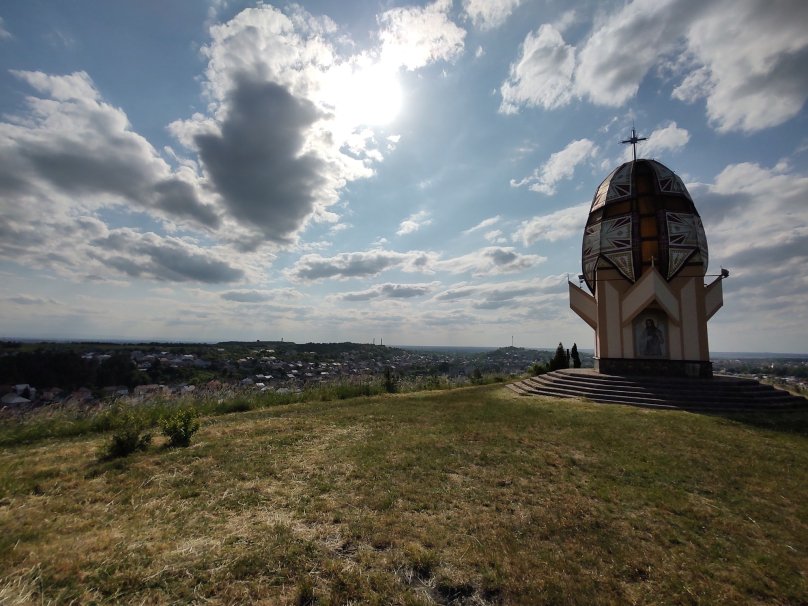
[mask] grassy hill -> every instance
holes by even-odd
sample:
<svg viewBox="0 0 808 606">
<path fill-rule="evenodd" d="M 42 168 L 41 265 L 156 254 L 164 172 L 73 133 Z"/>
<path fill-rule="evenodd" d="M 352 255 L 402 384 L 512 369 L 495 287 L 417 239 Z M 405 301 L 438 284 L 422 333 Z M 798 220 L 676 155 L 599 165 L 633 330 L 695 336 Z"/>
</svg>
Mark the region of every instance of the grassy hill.
<svg viewBox="0 0 808 606">
<path fill-rule="evenodd" d="M 207 418 L 189 449 L 164 449 L 158 440 L 148 451 L 115 461 L 99 462 L 96 453 L 109 437 L 90 435 L 5 447 L 0 456 L 0 604 L 55 603 L 149 603 L 608 604 L 805 604 L 808 600 L 808 415 L 802 411 L 769 418 L 752 416 L 729 418 L 514 396 L 500 385 L 446 391 L 294 404 Z"/>
</svg>

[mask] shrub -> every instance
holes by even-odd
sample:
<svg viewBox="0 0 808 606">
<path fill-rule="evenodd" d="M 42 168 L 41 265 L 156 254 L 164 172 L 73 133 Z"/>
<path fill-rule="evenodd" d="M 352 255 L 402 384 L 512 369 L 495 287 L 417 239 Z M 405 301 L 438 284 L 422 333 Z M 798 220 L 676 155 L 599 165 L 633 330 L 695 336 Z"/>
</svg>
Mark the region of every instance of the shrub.
<svg viewBox="0 0 808 606">
<path fill-rule="evenodd" d="M 384 383 L 385 391 L 389 393 L 393 393 L 397 391 L 397 381 L 395 376 L 393 375 L 390 367 L 385 367 L 384 372 Z"/>
<path fill-rule="evenodd" d="M 142 434 L 144 428 L 144 424 L 142 420 L 134 415 L 129 410 L 116 416 L 113 422 L 113 433 L 110 442 L 102 453 L 102 457 L 113 458 L 125 457 L 139 450 L 146 450 L 151 442 L 151 434 L 147 433 Z"/>
<path fill-rule="evenodd" d="M 187 447 L 190 443 L 192 435 L 199 429 L 198 413 L 192 409 L 181 409 L 165 417 L 160 420 L 160 426 L 163 433 L 169 440 L 168 447 Z"/>
</svg>

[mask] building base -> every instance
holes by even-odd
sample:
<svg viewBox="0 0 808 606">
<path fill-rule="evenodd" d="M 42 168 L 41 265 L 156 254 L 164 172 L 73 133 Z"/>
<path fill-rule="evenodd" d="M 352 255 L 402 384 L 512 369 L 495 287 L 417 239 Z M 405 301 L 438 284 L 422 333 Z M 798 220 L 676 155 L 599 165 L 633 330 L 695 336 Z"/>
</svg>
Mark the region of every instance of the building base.
<svg viewBox="0 0 808 606">
<path fill-rule="evenodd" d="M 712 365 L 711 361 L 689 360 L 630 359 L 620 358 L 594 358 L 594 365 L 595 371 L 604 374 L 614 375 L 643 376 L 688 377 L 697 378 L 709 378 L 713 377 Z"/>
</svg>

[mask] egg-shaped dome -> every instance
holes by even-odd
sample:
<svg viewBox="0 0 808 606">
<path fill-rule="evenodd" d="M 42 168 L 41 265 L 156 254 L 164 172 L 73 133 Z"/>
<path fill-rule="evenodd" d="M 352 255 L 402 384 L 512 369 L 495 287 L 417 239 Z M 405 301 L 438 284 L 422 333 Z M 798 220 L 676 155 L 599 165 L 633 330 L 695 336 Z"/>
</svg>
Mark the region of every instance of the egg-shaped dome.
<svg viewBox="0 0 808 606">
<path fill-rule="evenodd" d="M 625 163 L 618 167 L 600 184 L 594 196 L 584 234 L 582 258 L 583 276 L 588 287 L 594 294 L 598 268 L 616 268 L 622 277 L 634 283 L 643 272 L 654 266 L 667 281 L 673 279 L 683 268 L 696 266 L 703 276 L 707 272 L 708 256 L 706 238 L 701 220 L 690 195 L 680 178 L 664 165 L 654 160 L 640 159 Z"/>
</svg>

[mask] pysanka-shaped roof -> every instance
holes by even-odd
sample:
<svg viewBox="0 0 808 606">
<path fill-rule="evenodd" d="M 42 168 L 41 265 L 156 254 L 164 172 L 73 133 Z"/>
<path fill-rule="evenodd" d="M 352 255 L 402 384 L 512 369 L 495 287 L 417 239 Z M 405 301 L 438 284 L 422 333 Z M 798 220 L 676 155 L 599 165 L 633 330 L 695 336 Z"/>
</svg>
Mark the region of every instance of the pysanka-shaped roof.
<svg viewBox="0 0 808 606">
<path fill-rule="evenodd" d="M 582 263 L 584 278 L 590 290 L 594 293 L 598 268 L 609 267 L 617 269 L 624 278 L 633 282 L 647 269 L 654 267 L 667 279 L 671 280 L 686 266 L 696 266 L 706 274 L 708 259 L 706 239 L 701 220 L 690 195 L 681 179 L 671 170 L 656 160 L 639 159 L 624 163 L 609 174 L 596 190 L 592 203 L 583 239 Z"/>
</svg>

